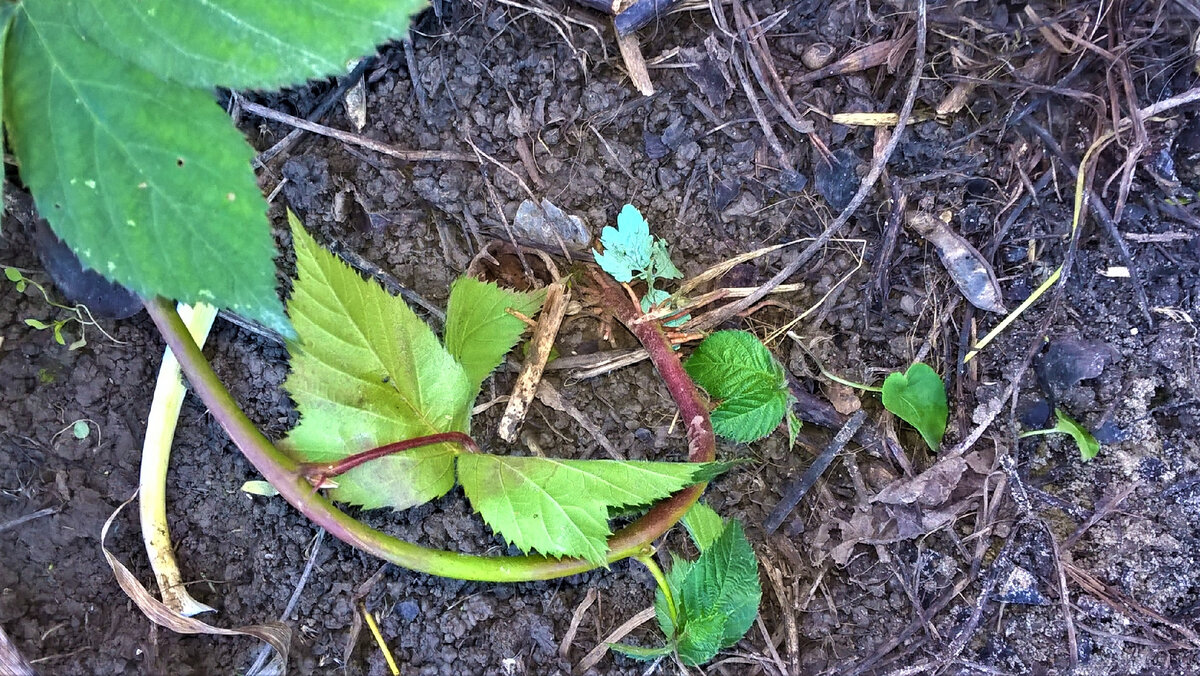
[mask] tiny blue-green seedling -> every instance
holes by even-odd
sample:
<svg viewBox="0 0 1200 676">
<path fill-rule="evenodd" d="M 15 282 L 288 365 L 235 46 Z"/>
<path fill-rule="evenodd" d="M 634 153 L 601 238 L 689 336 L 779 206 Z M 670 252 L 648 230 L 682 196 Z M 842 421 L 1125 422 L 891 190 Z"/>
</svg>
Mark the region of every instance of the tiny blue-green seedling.
<svg viewBox="0 0 1200 676">
<path fill-rule="evenodd" d="M 601 232 L 601 242 L 604 248 L 604 253 L 593 250 L 596 263 L 607 273 L 620 283 L 629 283 L 636 279 L 646 282 L 647 290 L 641 300 L 642 311 L 646 312 L 669 301 L 671 294 L 655 288 L 655 282 L 660 279 L 680 279 L 683 273 L 672 263 L 665 241 L 651 236 L 648 223 L 636 207 L 626 204 L 619 213 L 617 227 L 606 226 Z M 673 327 L 681 325 L 691 317 L 686 316 L 668 321 L 665 325 Z"/>
</svg>

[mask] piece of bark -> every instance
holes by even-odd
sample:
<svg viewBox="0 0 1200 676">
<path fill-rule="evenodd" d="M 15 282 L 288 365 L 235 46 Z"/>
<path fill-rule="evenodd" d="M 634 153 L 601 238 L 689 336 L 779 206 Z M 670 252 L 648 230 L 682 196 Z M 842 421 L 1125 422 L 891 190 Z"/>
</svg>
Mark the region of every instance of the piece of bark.
<svg viewBox="0 0 1200 676">
<path fill-rule="evenodd" d="M 628 74 L 635 88 L 644 96 L 650 96 L 654 94 L 655 90 L 650 78 L 641 50 L 639 41 L 632 35 L 619 35 L 617 40 L 619 49 Z"/>
<path fill-rule="evenodd" d="M 499 437 L 512 444 L 516 439 L 518 430 L 524 419 L 531 401 L 535 395 L 566 310 L 569 294 L 565 283 L 560 281 L 547 286 L 546 296 L 531 343 L 531 349 L 511 394 L 498 428 Z"/>
<path fill-rule="evenodd" d="M 17 650 L 0 625 L 0 673 L 16 676 L 33 676 L 35 672 L 29 664 Z"/>
<path fill-rule="evenodd" d="M 619 37 L 627 36 L 656 19 L 665 15 L 679 0 L 637 0 L 622 10 L 613 20 Z"/>
</svg>

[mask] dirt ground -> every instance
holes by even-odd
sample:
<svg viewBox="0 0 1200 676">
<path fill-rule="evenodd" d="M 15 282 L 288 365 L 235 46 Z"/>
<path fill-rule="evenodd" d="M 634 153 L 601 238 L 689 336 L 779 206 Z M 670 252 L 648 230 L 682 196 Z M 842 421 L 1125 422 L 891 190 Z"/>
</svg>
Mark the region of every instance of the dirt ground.
<svg viewBox="0 0 1200 676">
<path fill-rule="evenodd" d="M 841 418 L 807 426 L 791 451 L 782 432 L 750 446 L 721 442 L 720 455 L 751 460 L 713 483 L 705 498 L 720 514 L 743 519 L 760 560 L 764 594 L 760 619 L 741 643 L 698 672 L 718 674 L 1200 674 L 1200 484 L 1198 343 L 1200 115 L 1187 105 L 1124 128 L 1094 167 L 1092 209 L 1072 246 L 1073 173 L 1089 144 L 1134 110 L 1180 95 L 1200 83 L 1192 46 L 1200 10 L 1192 1 L 1054 3 L 982 0 L 929 6 L 925 62 L 912 115 L 883 177 L 837 237 L 789 281 L 803 285 L 755 314 L 727 323 L 767 337 L 794 320 L 795 340 L 778 335 L 769 343 L 804 392 L 848 410 L 861 402 L 873 430 L 894 443 L 851 443 L 773 536 L 760 527 L 786 487 L 833 436 Z M 640 208 L 688 276 L 739 252 L 820 234 L 847 203 L 888 135 L 872 126 L 834 124 L 828 114 L 899 112 L 914 72 L 915 2 L 687 3 L 637 33 L 656 93 L 639 95 L 622 65 L 612 27 L 602 15 L 569 3 L 441 3 L 415 21 L 410 51 L 389 44 L 367 72 L 367 136 L 398 148 L 472 153 L 469 142 L 497 161 L 403 161 L 311 134 L 260 171 L 264 192 L 281 185 L 269 214 L 282 231 L 285 204 L 295 209 L 321 242 L 339 242 L 438 306 L 481 243 L 501 237 L 528 190 L 581 217 L 595 236 L 627 202 Z M 220 611 L 208 620 L 227 627 L 278 619 L 311 557 L 314 564 L 292 613 L 291 673 L 385 674 L 388 666 L 367 632 L 352 632 L 359 597 L 376 616 L 404 674 L 568 674 L 607 634 L 653 602 L 653 580 L 634 562 L 553 582 L 498 586 L 439 579 L 384 565 L 317 531 L 281 499 L 248 496 L 238 488 L 256 474 L 194 396 L 183 407 L 170 479 L 169 512 L 178 556 L 193 595 Z M 38 295 L 5 285 L 0 302 L 0 624 L 41 674 L 243 674 L 260 648 L 252 639 L 179 635 L 154 627 L 119 590 L 98 545 L 101 524 L 137 487 L 140 444 L 163 343 L 145 315 L 102 323 L 115 341 L 91 330 L 84 348 L 71 352 L 22 320 L 56 316 Z M 686 448 L 666 391 L 645 363 L 581 381 L 554 370 L 547 377 L 627 458 L 663 458 Z M 1035 304 L 964 368 L 965 350 L 1002 318 L 967 305 L 933 248 L 899 220 L 896 199 L 948 221 L 990 261 L 1011 310 L 1067 259 L 1066 281 Z M 204 353 L 250 416 L 272 439 L 283 437 L 297 416 L 282 390 L 287 352 L 272 340 L 219 320 Z M 952 414 L 943 453 L 935 456 L 870 393 L 838 387 L 817 368 L 870 384 L 918 359 L 946 378 Z M 415 510 L 361 514 L 371 524 L 424 544 L 474 553 L 504 549 L 456 492 Z M 568 415 L 536 403 L 521 441 L 554 456 L 604 455 L 595 438 Z M 26 230 L 27 202 L 15 195 L 0 243 L 0 261 L 44 282 Z M 1055 404 L 1103 442 L 1098 458 L 1085 464 L 1067 436 L 1017 437 L 1045 425 Z M 133 509 L 119 517 L 108 545 L 146 585 L 153 585 Z M 332 89 L 328 82 L 277 94 L 247 93 L 249 99 L 290 114 L 307 115 Z M 568 318 L 557 345 L 564 356 L 608 350 L 594 318 Z M 790 260 L 798 245 L 734 268 L 725 285 L 756 288 Z M 682 673 L 669 659 L 649 666 L 608 654 L 590 674 Z M 291 128 L 242 113 L 238 122 L 257 149 L 268 149 Z M 493 408 L 474 425 L 487 448 L 503 453 Z M 835 61 L 864 47 L 842 73 L 820 75 L 821 42 Z M 501 372 L 480 399 L 506 394 L 514 376 Z M 594 594 L 571 643 L 563 645 L 574 612 Z M 691 552 L 684 536 L 672 530 L 662 548 Z M 340 105 L 323 122 L 350 129 Z M 653 642 L 650 621 L 627 640 Z M 1098 206 L 1118 219 L 1112 233 L 1097 216 Z M 77 419 L 90 423 L 86 439 L 71 434 Z"/>
</svg>

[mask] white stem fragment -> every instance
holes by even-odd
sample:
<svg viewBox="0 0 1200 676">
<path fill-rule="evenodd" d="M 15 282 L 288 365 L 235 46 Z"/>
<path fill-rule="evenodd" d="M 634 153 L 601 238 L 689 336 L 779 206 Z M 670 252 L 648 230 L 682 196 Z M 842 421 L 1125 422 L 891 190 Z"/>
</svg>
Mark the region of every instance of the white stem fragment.
<svg viewBox="0 0 1200 676">
<path fill-rule="evenodd" d="M 186 390 L 182 381 L 179 363 L 168 347 L 164 353 L 148 418 L 143 448 L 139 482 L 140 499 L 139 504 L 142 535 L 164 604 L 176 612 L 189 617 L 215 609 L 192 598 L 184 585 L 173 551 L 166 514 L 166 479 L 174 433 Z M 197 345 L 203 346 L 218 311 L 215 307 L 200 302 L 197 306 L 179 305 L 179 313 Z"/>
</svg>

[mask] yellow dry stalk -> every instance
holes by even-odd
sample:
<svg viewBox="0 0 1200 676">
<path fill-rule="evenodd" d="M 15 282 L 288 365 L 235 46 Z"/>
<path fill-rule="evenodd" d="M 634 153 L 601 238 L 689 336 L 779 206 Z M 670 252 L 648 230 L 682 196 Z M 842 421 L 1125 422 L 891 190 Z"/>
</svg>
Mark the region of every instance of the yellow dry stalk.
<svg viewBox="0 0 1200 676">
<path fill-rule="evenodd" d="M 143 539 L 164 605 L 187 617 L 216 610 L 192 598 L 184 585 L 173 551 L 166 515 L 166 479 L 174 433 L 186 390 L 182 380 L 180 366 L 171 350 L 166 348 L 157 380 L 144 439 L 139 481 L 139 509 Z M 218 311 L 215 306 L 199 303 L 194 306 L 179 304 L 178 311 L 197 345 L 203 346 Z"/>
</svg>

